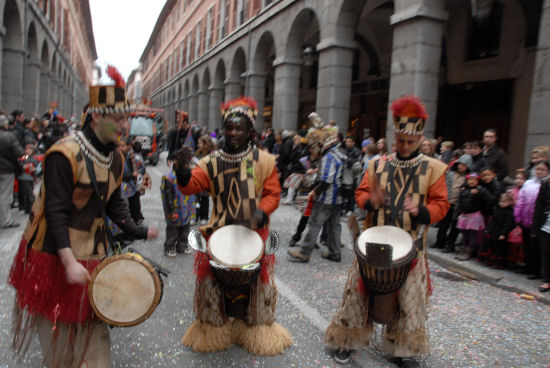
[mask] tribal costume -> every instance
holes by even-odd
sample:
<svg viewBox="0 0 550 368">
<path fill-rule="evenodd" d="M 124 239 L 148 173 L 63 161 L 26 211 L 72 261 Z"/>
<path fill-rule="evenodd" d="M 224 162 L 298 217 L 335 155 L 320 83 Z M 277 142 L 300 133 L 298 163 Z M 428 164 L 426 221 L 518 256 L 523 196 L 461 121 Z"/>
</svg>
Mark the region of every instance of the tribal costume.
<svg viewBox="0 0 550 368">
<path fill-rule="evenodd" d="M 120 191 L 124 159 L 118 151 L 113 151 L 114 145 L 101 143 L 90 126 L 86 125 L 83 131 L 55 143 L 47 152 L 44 161 L 44 175 L 39 195 L 33 205 L 19 248 L 12 265 L 8 281 L 16 290 L 13 327 L 13 347 L 17 355 L 23 356 L 37 331 L 44 356 L 44 362 L 49 367 L 79 367 L 85 362 L 90 366 L 109 367 L 109 337 L 107 325 L 97 319 L 90 308 L 86 285 L 72 284 L 67 281 L 66 270 L 58 253 L 69 247 L 75 258 L 90 274 L 107 254 L 107 236 L 100 206 L 104 207 L 107 213 L 124 231 L 142 239 L 147 238 L 147 228 L 137 228 L 130 217 Z M 99 201 L 86 166 L 85 155 L 92 161 L 101 197 Z M 125 108 L 126 104 L 115 99 L 116 104 L 103 101 L 103 106 L 96 103 L 95 107 L 124 105 L 119 109 Z M 113 86 L 104 86 L 106 90 Z"/>
<path fill-rule="evenodd" d="M 198 252 L 195 255 L 195 271 L 196 275 L 195 306 L 196 319 L 182 338 L 182 343 L 196 351 L 203 352 L 222 350 L 230 347 L 232 342 L 255 354 L 262 355 L 273 355 L 281 353 L 292 343 L 289 332 L 275 321 L 274 317 L 277 295 L 273 272 L 274 255 L 264 256 L 259 278 L 249 289 L 222 287 L 213 275 L 207 254 Z M 275 165 L 275 159 L 272 155 L 260 150 L 249 142 L 247 149 L 240 153 L 230 154 L 222 150 L 216 151 L 201 159 L 192 172 L 188 185 L 179 188 L 183 194 L 191 194 L 206 191 L 213 197 L 213 210 L 209 223 L 199 229 L 207 239 L 215 230 L 226 225 L 237 224 L 252 228 L 254 214 L 259 210 L 268 216 L 278 207 L 281 190 Z M 249 300 L 242 313 L 228 313 L 244 294 L 248 294 Z M 257 231 L 265 242 L 269 232 L 267 228 L 258 228 Z M 240 106 L 232 110 L 238 112 Z"/>
<path fill-rule="evenodd" d="M 416 255 L 405 283 L 398 291 L 398 318 L 392 323 L 386 326 L 386 333 L 381 349 L 396 357 L 410 357 L 428 353 L 429 345 L 425 325 L 427 317 L 427 301 L 431 290 L 426 250 L 425 246 L 427 231 L 421 233 L 422 228 L 443 219 L 449 207 L 445 179 L 446 165 L 417 151 L 406 159 L 401 159 L 395 154 L 370 161 L 368 169 L 355 193 L 356 202 L 360 208 L 367 208 L 368 214 L 364 228 L 373 226 L 390 225 L 399 227 L 410 233 L 413 240 L 422 235 L 421 246 Z M 356 259 L 349 272 L 341 304 L 326 331 L 325 338 L 326 343 L 330 348 L 354 350 L 368 344 L 373 330 L 372 321 L 369 315 L 369 291 L 361 277 Z M 417 134 L 423 128 L 410 116 L 396 116 L 396 133 Z M 373 206 L 369 200 L 373 189 L 383 189 L 387 195 L 383 206 Z M 407 194 L 418 207 L 418 215 L 414 217 L 402 207 Z M 409 126 L 398 125 L 405 121 Z"/>
</svg>

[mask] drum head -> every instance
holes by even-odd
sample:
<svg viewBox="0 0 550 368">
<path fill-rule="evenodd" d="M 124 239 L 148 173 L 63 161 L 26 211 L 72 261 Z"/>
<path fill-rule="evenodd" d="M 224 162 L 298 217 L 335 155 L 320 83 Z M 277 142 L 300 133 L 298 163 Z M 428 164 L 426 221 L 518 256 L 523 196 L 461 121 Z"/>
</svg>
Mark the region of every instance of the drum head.
<svg viewBox="0 0 550 368">
<path fill-rule="evenodd" d="M 159 303 L 162 292 L 162 286 L 160 278 L 154 269 L 138 256 L 130 253 L 107 258 L 95 269 L 88 290 L 91 305 L 99 318 L 112 325 L 119 326 L 132 326 L 140 323 L 147 319 Z"/>
<path fill-rule="evenodd" d="M 208 253 L 216 262 L 229 268 L 240 268 L 246 265 L 257 262 L 263 254 L 264 249 L 263 240 L 257 232 L 240 225 L 227 225 L 215 231 L 208 240 Z"/>
<path fill-rule="evenodd" d="M 361 253 L 362 255 L 366 256 L 366 244 L 370 243 L 387 244 L 392 246 L 392 259 L 394 263 L 408 256 L 413 248 L 413 240 L 409 233 L 395 226 L 376 226 L 368 229 L 361 233 L 357 241 L 357 248 Z"/>
</svg>

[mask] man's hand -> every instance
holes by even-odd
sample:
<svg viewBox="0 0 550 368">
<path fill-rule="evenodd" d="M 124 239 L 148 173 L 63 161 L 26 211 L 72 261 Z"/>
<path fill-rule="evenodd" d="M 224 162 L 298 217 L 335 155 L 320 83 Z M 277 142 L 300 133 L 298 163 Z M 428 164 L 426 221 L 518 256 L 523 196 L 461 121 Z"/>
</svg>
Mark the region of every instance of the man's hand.
<svg viewBox="0 0 550 368">
<path fill-rule="evenodd" d="M 147 239 L 150 240 L 155 239 L 158 237 L 159 233 L 158 229 L 155 227 L 149 227 L 147 233 Z"/>
<path fill-rule="evenodd" d="M 69 284 L 75 284 L 84 285 L 91 280 L 90 274 L 84 266 L 80 263 L 76 261 L 70 263 L 69 265 L 65 267 L 66 277 Z"/>
<path fill-rule="evenodd" d="M 415 204 L 412 200 L 410 196 L 410 195 L 407 194 L 404 201 L 404 209 L 410 213 L 412 215 L 410 216 L 416 217 L 418 214 L 418 205 Z"/>
<path fill-rule="evenodd" d="M 253 215 L 252 222 L 252 228 L 254 229 L 258 228 L 262 228 L 266 226 L 268 222 L 268 217 L 266 213 L 259 209 L 256 209 Z"/>
<path fill-rule="evenodd" d="M 479 192 L 479 190 L 475 188 L 473 189 L 471 189 L 471 193 L 474 194 L 478 194 Z"/>
<path fill-rule="evenodd" d="M 379 207 L 384 205 L 386 197 L 386 193 L 381 189 L 377 187 L 371 189 L 373 190 L 371 191 L 369 200 L 372 207 L 375 208 L 379 208 Z"/>
</svg>

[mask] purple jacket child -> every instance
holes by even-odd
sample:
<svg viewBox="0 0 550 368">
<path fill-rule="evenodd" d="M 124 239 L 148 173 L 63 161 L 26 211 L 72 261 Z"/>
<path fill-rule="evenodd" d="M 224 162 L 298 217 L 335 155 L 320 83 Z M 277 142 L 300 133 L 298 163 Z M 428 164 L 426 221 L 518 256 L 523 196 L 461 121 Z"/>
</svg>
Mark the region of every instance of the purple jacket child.
<svg viewBox="0 0 550 368">
<path fill-rule="evenodd" d="M 519 197 L 516 204 L 514 208 L 514 216 L 516 223 L 520 224 L 523 228 L 531 228 L 533 221 L 534 212 L 535 208 L 535 202 L 537 198 L 542 180 L 537 177 L 531 179 L 526 181 L 522 187 L 519 192 Z"/>
</svg>

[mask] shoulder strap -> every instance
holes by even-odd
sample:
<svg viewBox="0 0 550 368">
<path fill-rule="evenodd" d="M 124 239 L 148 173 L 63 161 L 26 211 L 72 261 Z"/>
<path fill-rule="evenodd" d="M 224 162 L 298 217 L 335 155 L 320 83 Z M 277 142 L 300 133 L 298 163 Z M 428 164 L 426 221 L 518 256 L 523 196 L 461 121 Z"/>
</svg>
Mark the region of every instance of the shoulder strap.
<svg viewBox="0 0 550 368">
<path fill-rule="evenodd" d="M 113 234 L 108 226 L 108 222 L 105 210 L 101 198 L 93 164 L 90 159 L 87 155 L 83 153 L 82 155 L 84 158 L 89 176 L 93 186 L 94 186 L 95 192 L 100 205 L 99 206 L 101 210 L 104 223 L 104 227 L 107 238 L 109 245 L 108 250 L 105 246 L 105 256 L 115 252 L 115 242 Z"/>
</svg>

